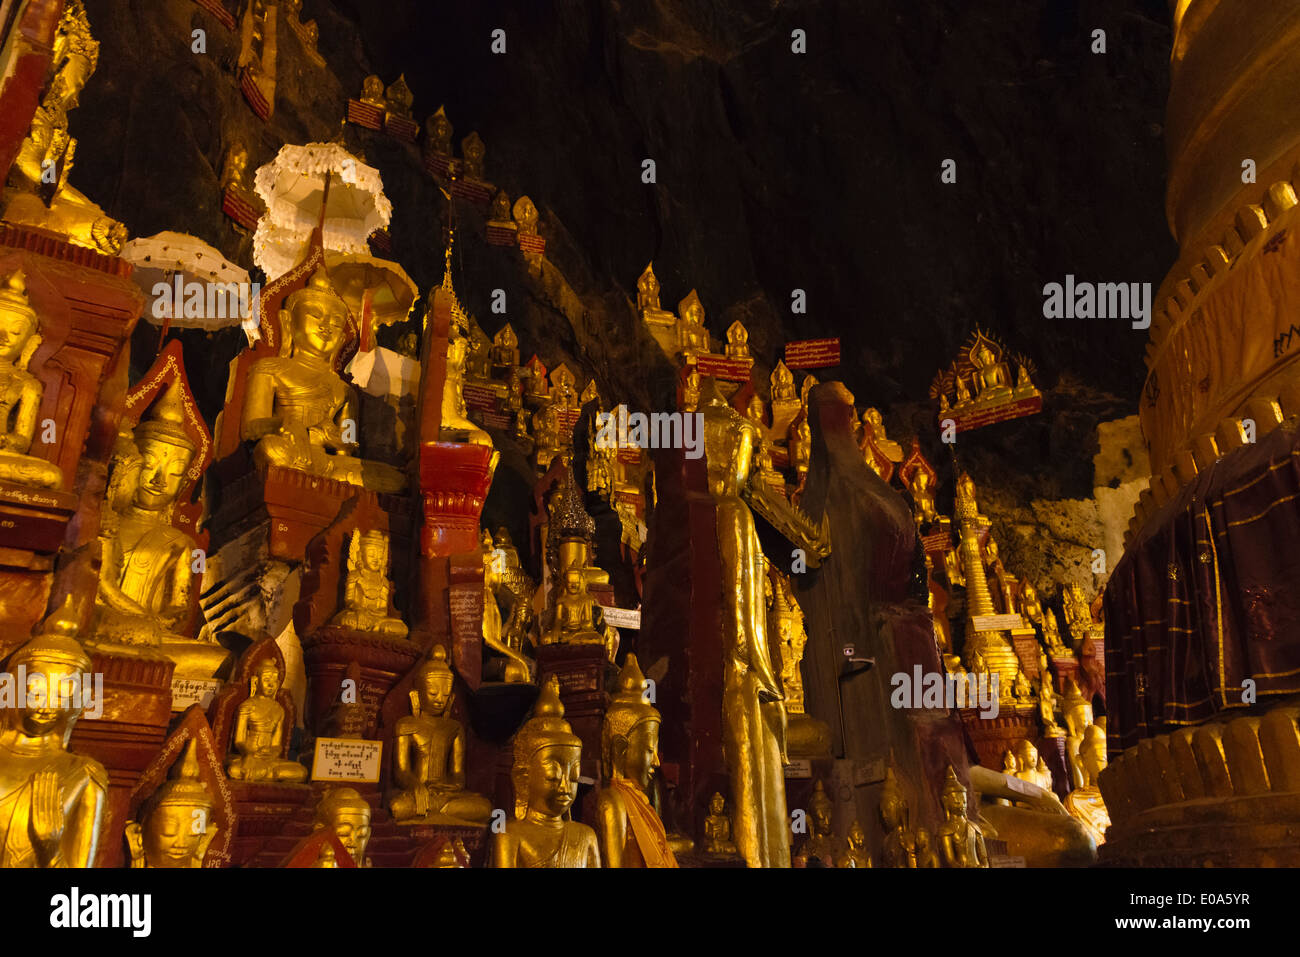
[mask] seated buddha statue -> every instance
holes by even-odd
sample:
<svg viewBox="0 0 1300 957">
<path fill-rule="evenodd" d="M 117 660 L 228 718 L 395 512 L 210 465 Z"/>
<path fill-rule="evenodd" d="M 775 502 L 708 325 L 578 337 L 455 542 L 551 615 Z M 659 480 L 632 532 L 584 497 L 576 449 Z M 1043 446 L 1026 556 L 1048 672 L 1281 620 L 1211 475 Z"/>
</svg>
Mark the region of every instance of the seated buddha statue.
<svg viewBox="0 0 1300 957">
<path fill-rule="evenodd" d="M 770 377 L 770 398 L 773 403 L 797 401 L 798 397 L 795 387 L 793 375 L 783 361 L 779 360 Z"/>
<path fill-rule="evenodd" d="M 1013 390 L 1009 371 L 1005 363 L 998 360 L 985 342 L 981 342 L 970 357 L 976 368 L 974 375 L 976 387 L 976 400 L 981 403 L 1003 401 L 1011 398 Z"/>
<path fill-rule="evenodd" d="M 1091 724 L 1084 730 L 1079 748 L 1079 763 L 1082 774 L 1082 784 L 1071 791 L 1064 802 L 1067 812 L 1080 821 L 1099 846 L 1104 843 L 1106 830 L 1110 825 L 1109 815 L 1097 783 L 1099 774 L 1107 765 L 1107 748 L 1105 731 L 1098 724 Z"/>
<path fill-rule="evenodd" d="M 371 867 L 371 861 L 366 856 L 366 850 L 372 831 L 370 805 L 355 788 L 347 787 L 332 787 L 322 795 L 315 809 L 313 830 L 331 829 L 352 858 L 357 867 Z"/>
<path fill-rule="evenodd" d="M 389 536 L 380 530 L 362 532 L 358 530 L 353 532 L 349 549 L 343 607 L 331 620 L 331 624 L 357 631 L 377 633 L 392 638 L 406 638 L 409 631 L 405 623 L 391 613 L 390 593 L 392 589 L 388 578 L 389 560 Z"/>
<path fill-rule="evenodd" d="M 605 624 L 602 611 L 587 589 L 587 579 L 581 568 L 570 566 L 563 572 L 562 587 L 555 599 L 549 625 L 541 636 L 541 644 L 603 644 L 610 660 L 614 660 L 619 638 L 617 630 Z"/>
<path fill-rule="evenodd" d="M 149 799 L 141 809 L 138 820 L 126 823 L 125 834 L 133 868 L 201 868 L 208 847 L 220 829 L 212 819 L 214 799 L 200 779 L 196 739 L 191 737 L 180 759 L 173 765 L 168 779 Z"/>
<path fill-rule="evenodd" d="M 384 96 L 384 85 L 380 76 L 371 74 L 365 77 L 363 81 L 362 91 L 360 102 L 370 105 L 381 111 L 385 111 L 387 106 Z"/>
<path fill-rule="evenodd" d="M 967 790 L 959 781 L 953 768 L 950 764 L 947 769 L 941 800 L 945 820 L 938 833 L 939 843 L 944 866 L 951 868 L 985 868 L 990 866 L 984 839 L 980 827 L 968 819 Z"/>
<path fill-rule="evenodd" d="M 1043 630 L 1043 638 L 1051 655 L 1055 657 L 1068 655 L 1069 651 L 1063 643 L 1060 633 L 1058 620 L 1054 611 L 1049 608 L 1041 608 L 1041 622 Z"/>
<path fill-rule="evenodd" d="M 613 868 L 674 868 L 678 866 L 663 824 L 649 797 L 653 779 L 659 767 L 658 740 L 662 719 L 657 709 L 643 698 L 646 682 L 634 654 L 628 654 L 618 679 L 618 689 L 605 713 L 601 730 L 602 772 L 605 784 L 596 795 L 596 819 L 603 866 Z"/>
<path fill-rule="evenodd" d="M 441 645 L 435 645 L 427 661 L 416 671 L 410 693 L 411 714 L 400 719 L 395 726 L 393 776 L 395 788 L 390 799 L 390 813 L 398 823 L 485 824 L 491 816 L 493 806 L 489 800 L 465 789 L 465 738 L 463 726 L 451 713 L 454 700 L 452 671 L 447 661 L 446 649 Z"/>
<path fill-rule="evenodd" d="M 704 824 L 704 843 L 703 850 L 706 855 L 716 856 L 739 857 L 739 852 L 731 836 L 731 820 L 726 811 L 726 803 L 721 793 L 715 792 L 709 803 L 709 811 Z"/>
<path fill-rule="evenodd" d="M 3 212 L 3 220 L 57 232 L 74 244 L 108 255 L 118 255 L 127 237 L 126 228 L 68 182 L 78 142 L 69 135 L 67 113 L 78 105 L 79 94 L 97 66 L 99 43 L 93 39 L 82 0 L 71 0 L 65 7 L 53 43 L 52 65 L 55 71 L 10 171 Z"/>
<path fill-rule="evenodd" d="M 436 154 L 449 157 L 452 153 L 452 139 L 454 130 L 446 115 L 444 106 L 440 106 L 436 112 L 426 120 L 426 144 L 428 149 Z"/>
<path fill-rule="evenodd" d="M 558 678 L 553 674 L 546 681 L 530 716 L 514 737 L 514 759 L 511 774 L 515 804 L 515 820 L 507 821 L 503 832 L 494 834 L 490 855 L 491 866 L 498 868 L 597 868 L 601 866 L 597 835 L 593 829 L 568 818 L 576 796 L 582 743 L 564 719 L 564 709 L 559 697 Z"/>
<path fill-rule="evenodd" d="M 705 312 L 696 290 L 692 290 L 679 304 L 678 341 L 679 351 L 687 357 L 709 352 L 709 335 L 704 325 Z"/>
<path fill-rule="evenodd" d="M 281 315 L 283 334 L 280 355 L 257 359 L 249 369 L 241 421 L 241 437 L 255 444 L 253 456 L 259 467 L 280 466 L 383 492 L 397 492 L 406 487 L 406 475 L 391 465 L 356 458 L 355 428 L 344 428 L 356 422 L 353 391 L 333 368 L 334 359 L 343 342 L 347 318 L 347 305 L 334 289 L 324 269 L 320 268 L 307 285 L 289 295 Z"/>
<path fill-rule="evenodd" d="M 867 847 L 865 831 L 858 820 L 854 819 L 848 830 L 845 843 L 845 848 L 836 865 L 842 868 L 869 868 L 873 866 L 869 851 Z"/>
<path fill-rule="evenodd" d="M 1027 577 L 1020 584 L 1018 599 L 1017 603 L 1022 616 L 1033 624 L 1042 624 L 1043 610 L 1034 585 Z"/>
<path fill-rule="evenodd" d="M 737 320 L 727 329 L 727 343 L 725 349 L 726 357 L 742 359 L 750 357 L 747 329 Z"/>
<path fill-rule="evenodd" d="M 637 307 L 644 321 L 663 325 L 674 322 L 672 314 L 661 307 L 660 298 L 660 285 L 654 273 L 652 263 L 648 263 L 645 269 L 637 281 Z"/>
<path fill-rule="evenodd" d="M 121 442 L 111 477 L 100 537 L 101 570 L 89 638 L 91 645 L 116 645 L 159 650 L 176 662 L 176 677 L 211 678 L 230 657 L 226 649 L 213 641 L 195 641 L 183 634 L 192 613 L 194 538 L 173 524 L 171 515 L 196 454 L 196 444 L 184 427 L 185 412 L 179 380 L 173 380 L 161 393 L 128 440 Z"/>
<path fill-rule="evenodd" d="M 844 852 L 842 842 L 833 833 L 832 804 L 825 790 L 823 781 L 819 779 L 815 782 L 814 792 L 809 802 L 807 819 L 811 832 L 795 855 L 795 867 L 816 863 L 824 867 L 834 867 L 837 860 Z"/>
<path fill-rule="evenodd" d="M 54 688 L 61 696 L 73 679 L 88 679 L 92 662 L 76 639 L 76 627 L 69 604 L 49 618 L 38 634 L 11 654 L 5 667 L 10 675 L 26 674 L 26 696 L 21 706 L 0 708 L 0 868 L 92 867 L 107 809 L 109 782 L 104 766 L 92 758 L 72 753 L 66 747 L 74 724 L 80 715 L 85 694 L 67 694 L 64 701 L 50 703 Z"/>
<path fill-rule="evenodd" d="M 384 97 L 388 114 L 404 119 L 410 120 L 412 116 L 413 94 L 405 80 L 403 75 L 399 75 L 398 79 L 386 89 Z"/>
<path fill-rule="evenodd" d="M 60 488 L 63 475 L 58 466 L 44 459 L 28 454 L 34 438 L 44 391 L 42 382 L 26 370 L 29 362 L 41 342 L 36 311 L 29 304 L 24 273 L 20 269 L 7 278 L 0 289 L 0 481 L 39 488 Z"/>
<path fill-rule="evenodd" d="M 250 694 L 236 710 L 233 744 L 237 753 L 227 758 L 227 773 L 231 779 L 250 782 L 270 781 L 279 782 L 301 782 L 307 780 L 307 767 L 283 757 L 285 735 L 290 729 L 285 728 L 285 708 L 276 700 L 282 681 L 281 669 L 274 657 L 268 655 L 259 662 L 250 680 Z"/>
</svg>

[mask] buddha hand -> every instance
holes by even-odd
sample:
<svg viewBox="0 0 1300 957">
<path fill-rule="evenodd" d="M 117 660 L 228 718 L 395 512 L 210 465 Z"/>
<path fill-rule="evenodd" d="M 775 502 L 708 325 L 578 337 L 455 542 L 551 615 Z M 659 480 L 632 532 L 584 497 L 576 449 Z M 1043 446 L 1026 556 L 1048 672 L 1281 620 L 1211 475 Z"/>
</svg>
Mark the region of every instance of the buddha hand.
<svg viewBox="0 0 1300 957">
<path fill-rule="evenodd" d="M 29 821 L 30 835 L 37 858 L 44 867 L 55 866 L 58 860 L 65 823 L 58 775 L 54 770 L 37 772 L 34 776 Z"/>
<path fill-rule="evenodd" d="M 414 801 L 416 817 L 424 817 L 429 813 L 430 805 L 430 799 L 428 787 L 422 782 L 415 785 L 411 792 Z"/>
</svg>

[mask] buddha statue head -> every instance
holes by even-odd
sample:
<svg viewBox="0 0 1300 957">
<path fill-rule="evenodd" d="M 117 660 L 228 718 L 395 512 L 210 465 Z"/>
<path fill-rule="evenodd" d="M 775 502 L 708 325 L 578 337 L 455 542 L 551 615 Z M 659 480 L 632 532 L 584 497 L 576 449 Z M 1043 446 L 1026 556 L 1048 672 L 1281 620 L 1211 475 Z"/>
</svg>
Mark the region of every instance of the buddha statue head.
<svg viewBox="0 0 1300 957">
<path fill-rule="evenodd" d="M 448 713 L 454 700 L 453 689 L 454 675 L 447 661 L 447 651 L 443 645 L 435 645 L 432 649 L 429 659 L 418 669 L 414 676 L 410 693 L 413 714 L 440 717 Z"/>
<path fill-rule="evenodd" d="M 299 357 L 313 358 L 331 364 L 344 340 L 347 326 L 348 308 L 345 301 L 336 292 L 325 270 L 322 266 L 311 278 L 307 285 L 288 296 L 286 305 L 289 316 L 289 342 L 282 343 L 281 354 Z"/>
<path fill-rule="evenodd" d="M 91 661 L 76 638 L 77 625 L 71 614 L 71 597 L 68 602 L 46 621 L 39 634 L 13 652 L 6 667 L 10 674 L 26 673 L 26 685 L 22 707 L 0 708 L 0 719 L 6 727 L 15 728 L 28 738 L 52 737 L 65 747 L 84 704 L 82 684 L 90 670 Z"/>
<path fill-rule="evenodd" d="M 1016 757 L 1019 763 L 1019 768 L 1024 771 L 1033 771 L 1037 768 L 1039 757 L 1037 749 L 1028 738 L 1020 740 L 1016 747 Z"/>
<path fill-rule="evenodd" d="M 765 412 L 764 404 L 761 397 L 756 394 L 750 398 L 746 408 L 746 417 L 757 425 L 762 426 Z"/>
<path fill-rule="evenodd" d="M 372 530 L 354 535 L 349 562 L 352 568 L 374 574 L 387 575 L 389 556 L 389 538 L 382 530 Z"/>
<path fill-rule="evenodd" d="M 906 826 L 907 810 L 906 802 L 892 767 L 886 769 L 886 775 L 880 799 L 879 811 L 882 823 L 886 831 L 893 831 L 898 828 Z"/>
<path fill-rule="evenodd" d="M 30 304 L 28 299 L 25 274 L 19 269 L 9 276 L 0 287 L 0 364 L 9 363 L 23 370 L 40 343 L 40 337 L 36 334 L 38 326 L 37 314 Z"/>
<path fill-rule="evenodd" d="M 282 682 L 282 678 L 279 667 L 273 656 L 267 655 L 260 660 L 254 669 L 250 681 L 250 697 L 260 696 L 268 699 L 275 700 Z"/>
<path fill-rule="evenodd" d="M 944 786 L 941 793 L 941 806 L 948 815 L 955 817 L 964 817 L 968 814 L 967 803 L 967 789 L 960 782 L 953 767 L 949 765 L 946 772 Z"/>
<path fill-rule="evenodd" d="M 128 823 L 126 831 L 134 865 L 154 868 L 184 868 L 201 866 L 204 853 L 215 834 L 212 815 L 215 804 L 212 796 L 200 778 L 196 739 L 191 737 L 181 757 L 172 767 L 168 779 L 150 798 L 141 810 L 138 822 Z"/>
<path fill-rule="evenodd" d="M 358 867 L 365 867 L 365 853 L 371 834 L 371 807 L 353 787 L 334 787 L 325 792 L 316 807 L 314 829 L 331 828 Z"/>
<path fill-rule="evenodd" d="M 823 781 L 819 779 L 815 784 L 814 791 L 809 803 L 809 816 L 813 834 L 817 836 L 825 836 L 832 833 L 833 826 L 832 822 L 833 810 L 832 802 L 826 793 Z"/>
<path fill-rule="evenodd" d="M 715 792 L 709 803 L 709 814 L 713 817 L 720 817 L 724 815 L 725 809 L 725 800 L 723 796 L 720 792 Z"/>
<path fill-rule="evenodd" d="M 618 688 L 604 716 L 601 739 L 602 771 L 607 780 L 617 775 L 631 780 L 644 791 L 648 791 L 653 776 L 659 766 L 658 746 L 659 732 L 662 720 L 660 712 L 645 699 L 646 681 L 634 654 L 629 654 L 618 678 Z"/>
<path fill-rule="evenodd" d="M 857 855 L 865 854 L 866 850 L 866 839 L 865 830 L 857 818 L 855 818 L 850 825 L 847 833 L 846 840 L 850 853 Z"/>
<path fill-rule="evenodd" d="M 149 416 L 134 429 L 135 443 L 141 457 L 141 470 L 138 477 L 133 502 L 136 507 L 148 511 L 163 511 L 175 502 L 197 450 L 195 444 L 184 428 L 184 411 L 179 380 L 173 380 L 152 405 Z"/>
<path fill-rule="evenodd" d="M 1096 724 L 1090 724 L 1085 728 L 1079 748 L 1080 762 L 1082 766 L 1085 786 L 1096 787 L 1100 772 L 1107 767 L 1108 761 L 1106 735 L 1105 729 Z"/>
<path fill-rule="evenodd" d="M 558 819 L 566 816 L 576 797 L 582 742 L 564 719 L 564 707 L 560 700 L 558 677 L 552 674 L 544 684 L 530 717 L 516 734 L 514 742 L 514 761 L 511 775 L 515 798 L 515 816 L 522 821 L 531 811 L 544 818 Z"/>
</svg>

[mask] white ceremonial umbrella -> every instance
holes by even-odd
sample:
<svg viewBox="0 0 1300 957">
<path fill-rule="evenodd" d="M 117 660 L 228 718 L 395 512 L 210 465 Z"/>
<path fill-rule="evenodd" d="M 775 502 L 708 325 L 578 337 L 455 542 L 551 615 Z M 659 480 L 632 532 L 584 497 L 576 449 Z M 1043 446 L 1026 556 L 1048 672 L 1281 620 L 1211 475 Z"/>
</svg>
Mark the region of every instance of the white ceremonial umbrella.
<svg viewBox="0 0 1300 957">
<path fill-rule="evenodd" d="M 268 209 L 259 222 L 254 238 L 254 260 L 270 279 L 277 278 L 302 260 L 313 229 L 321 227 L 323 249 L 337 253 L 368 253 L 367 239 L 375 230 L 387 226 L 391 218 L 391 203 L 384 194 L 380 171 L 364 164 L 335 142 L 283 146 L 273 161 L 257 169 L 254 187 Z"/>
<path fill-rule="evenodd" d="M 120 256 L 134 265 L 132 277 L 146 295 L 145 318 L 153 324 L 162 326 L 163 338 L 170 327 L 197 328 L 210 331 L 243 323 L 256 325 L 258 292 L 251 287 L 248 272 L 225 258 L 214 247 L 191 235 L 165 231 L 152 236 L 126 242 Z"/>
</svg>

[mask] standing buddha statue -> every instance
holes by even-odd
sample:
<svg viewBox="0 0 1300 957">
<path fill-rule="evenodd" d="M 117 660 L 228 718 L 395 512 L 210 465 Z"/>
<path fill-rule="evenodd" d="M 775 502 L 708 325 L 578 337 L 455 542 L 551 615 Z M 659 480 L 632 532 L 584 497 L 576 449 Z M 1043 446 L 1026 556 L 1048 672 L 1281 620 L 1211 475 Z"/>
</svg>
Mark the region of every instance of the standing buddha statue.
<svg viewBox="0 0 1300 957">
<path fill-rule="evenodd" d="M 494 835 L 491 853 L 492 867 L 560 868 L 601 867 L 597 836 L 592 828 L 568 819 L 576 795 L 582 744 L 564 717 L 564 709 L 560 700 L 558 678 L 553 674 L 544 684 L 531 715 L 514 737 L 514 763 L 511 773 L 515 799 L 515 820 L 505 822 L 505 830 Z"/>
<path fill-rule="evenodd" d="M 390 800 L 390 810 L 394 820 L 403 823 L 485 824 L 492 814 L 491 801 L 465 789 L 465 735 L 461 723 L 452 716 L 454 678 L 443 645 L 435 645 L 427 661 L 416 671 L 410 692 L 411 714 L 400 719 L 395 726 L 393 776 L 396 787 Z"/>
<path fill-rule="evenodd" d="M 353 391 L 333 369 L 334 358 L 343 344 L 348 305 L 335 291 L 323 267 L 306 286 L 289 295 L 280 317 L 283 330 L 280 355 L 260 358 L 251 365 L 241 420 L 241 437 L 255 444 L 253 456 L 259 467 L 285 467 L 383 492 L 397 492 L 406 487 L 406 476 L 393 466 L 356 457 L 357 444 L 344 425 L 356 421 Z"/>
<path fill-rule="evenodd" d="M 77 640 L 69 605 L 49 618 L 40 633 L 10 655 L 6 668 L 11 675 L 26 673 L 25 702 L 21 707 L 0 707 L 0 868 L 60 867 L 81 868 L 92 867 L 101 833 L 109 789 L 108 774 L 98 760 L 69 752 L 66 745 L 83 706 L 84 694 L 64 694 L 69 685 L 80 690 L 88 677 L 92 663 Z"/>
<path fill-rule="evenodd" d="M 750 476 L 753 453 L 763 439 L 757 427 L 730 406 L 711 377 L 702 386 L 702 413 L 709 489 L 715 505 L 723 607 L 723 739 L 735 808 L 734 836 L 741 853 L 750 867 L 788 867 L 790 862 L 784 777 L 786 721 L 783 690 L 773 669 L 767 637 L 762 550 L 751 511 L 740 494 Z"/>
<path fill-rule="evenodd" d="M 20 269 L 8 277 L 0 290 L 0 481 L 39 488 L 59 488 L 62 483 L 62 471 L 51 462 L 29 454 L 34 437 L 44 390 L 43 383 L 26 369 L 41 341 L 37 315 L 28 300 L 25 275 Z"/>
<path fill-rule="evenodd" d="M 952 868 L 985 868 L 990 866 L 983 836 L 979 827 L 968 819 L 967 790 L 959 781 L 953 768 L 950 764 L 947 769 L 941 799 L 945 820 L 938 833 L 940 847 L 944 866 Z"/>
<path fill-rule="evenodd" d="M 208 847 L 220 829 L 212 820 L 214 799 L 200 779 L 196 739 L 191 737 L 179 761 L 173 765 L 168 780 L 153 794 L 140 811 L 138 820 L 126 823 L 125 835 L 130 852 L 131 868 L 201 868 Z"/>
<path fill-rule="evenodd" d="M 363 531 L 357 530 L 352 533 L 348 556 L 343 607 L 331 620 L 331 624 L 361 632 L 377 633 L 387 637 L 400 639 L 408 637 L 408 628 L 400 619 L 393 615 L 390 601 L 391 587 L 388 576 L 389 562 L 389 536 L 380 530 Z"/>
<path fill-rule="evenodd" d="M 644 698 L 646 682 L 634 654 L 629 654 L 618 678 L 618 690 L 605 713 L 601 730 L 602 772 L 606 782 L 597 794 L 596 817 L 602 858 L 605 867 L 618 868 L 626 867 L 675 868 L 677 864 L 662 822 L 649 797 L 653 779 L 659 766 L 658 743 L 661 714 Z"/>
</svg>

